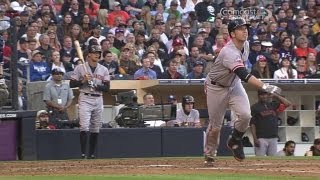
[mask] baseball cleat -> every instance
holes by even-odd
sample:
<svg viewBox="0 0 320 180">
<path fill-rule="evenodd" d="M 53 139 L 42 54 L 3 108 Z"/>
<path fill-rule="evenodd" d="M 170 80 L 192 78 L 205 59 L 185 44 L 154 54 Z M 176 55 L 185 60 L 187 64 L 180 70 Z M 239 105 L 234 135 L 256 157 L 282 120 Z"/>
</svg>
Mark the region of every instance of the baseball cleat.
<svg viewBox="0 0 320 180">
<path fill-rule="evenodd" d="M 81 157 L 81 159 L 86 159 L 87 158 L 85 154 L 82 154 Z"/>
<path fill-rule="evenodd" d="M 227 142 L 227 147 L 232 151 L 233 155 L 236 160 L 241 162 L 242 161 L 246 158 L 245 157 L 243 150 L 243 145 L 241 140 L 234 140 L 233 138 L 229 138 Z"/>
<path fill-rule="evenodd" d="M 87 157 L 89 158 L 87 159 L 95 159 L 95 155 L 91 155 Z"/>
<path fill-rule="evenodd" d="M 207 166 L 213 166 L 214 164 L 214 158 L 212 156 L 206 155 L 205 154 L 205 158 L 204 165 Z"/>
</svg>

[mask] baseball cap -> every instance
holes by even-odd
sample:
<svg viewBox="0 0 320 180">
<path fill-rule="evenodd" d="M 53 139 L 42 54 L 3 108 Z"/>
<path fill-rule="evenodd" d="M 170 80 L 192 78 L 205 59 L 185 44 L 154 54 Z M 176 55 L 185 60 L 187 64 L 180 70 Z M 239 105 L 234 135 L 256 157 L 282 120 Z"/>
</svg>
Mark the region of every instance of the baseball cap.
<svg viewBox="0 0 320 180">
<path fill-rule="evenodd" d="M 169 103 L 170 101 L 177 100 L 175 96 L 173 95 L 169 95 L 168 98 Z"/>
<path fill-rule="evenodd" d="M 20 38 L 19 40 L 19 44 L 29 43 L 28 42 L 26 39 L 27 38 Z"/>
<path fill-rule="evenodd" d="M 101 30 L 102 28 L 102 26 L 98 24 L 96 24 L 95 26 L 94 24 L 94 29 L 98 29 Z"/>
<path fill-rule="evenodd" d="M 273 46 L 272 42 L 268 41 L 263 41 L 262 40 L 261 45 L 267 47 L 272 47 Z"/>
<path fill-rule="evenodd" d="M 257 35 L 262 35 L 268 33 L 264 30 L 266 29 L 258 29 L 257 31 Z"/>
<path fill-rule="evenodd" d="M 115 31 L 115 33 L 124 33 L 124 30 L 120 28 L 117 28 Z"/>
<path fill-rule="evenodd" d="M 32 57 L 33 57 L 37 54 L 41 54 L 42 56 L 42 52 L 38 50 L 34 50 L 32 53 Z"/>
<path fill-rule="evenodd" d="M 200 28 L 198 31 L 198 33 L 202 33 L 205 32 L 206 33 L 207 32 L 205 28 Z"/>
<path fill-rule="evenodd" d="M 204 63 L 201 61 L 197 60 L 196 62 L 195 60 L 194 67 L 198 65 L 204 66 Z"/>
<path fill-rule="evenodd" d="M 252 43 L 252 45 L 261 45 L 261 42 L 258 40 L 254 40 Z"/>
<path fill-rule="evenodd" d="M 121 5 L 121 3 L 116 1 L 112 4 L 115 6 L 117 6 Z"/>
<path fill-rule="evenodd" d="M 21 7 L 19 3 L 17 1 L 13 1 L 12 3 L 11 1 L 10 7 L 14 10 L 20 12 L 24 11 L 24 7 Z"/>
<path fill-rule="evenodd" d="M 179 38 L 177 38 L 173 40 L 172 46 L 178 46 L 183 45 L 183 43 L 181 39 Z"/>
<path fill-rule="evenodd" d="M 54 68 L 51 72 L 52 75 L 55 75 L 62 74 L 63 76 L 64 72 L 59 68 Z"/>
<path fill-rule="evenodd" d="M 18 15 L 23 16 L 29 16 L 29 15 L 28 11 L 23 11 Z"/>
<path fill-rule="evenodd" d="M 65 52 L 65 54 L 64 52 L 62 56 L 68 57 L 72 57 L 71 56 L 70 52 Z"/>
<path fill-rule="evenodd" d="M 143 30 L 139 30 L 137 33 L 137 35 L 139 35 L 145 37 L 145 32 Z"/>
<path fill-rule="evenodd" d="M 176 0 L 172 0 L 170 4 L 170 6 L 177 6 L 178 4 L 178 2 Z"/>
<path fill-rule="evenodd" d="M 156 20 L 155 23 L 155 25 L 162 25 L 166 23 L 162 20 Z"/>
<path fill-rule="evenodd" d="M 41 115 L 48 115 L 48 112 L 45 110 L 39 110 L 37 113 L 37 117 L 39 117 Z"/>
<path fill-rule="evenodd" d="M 266 62 L 267 60 L 265 56 L 263 55 L 258 55 L 256 59 L 256 61 L 262 61 Z"/>
</svg>

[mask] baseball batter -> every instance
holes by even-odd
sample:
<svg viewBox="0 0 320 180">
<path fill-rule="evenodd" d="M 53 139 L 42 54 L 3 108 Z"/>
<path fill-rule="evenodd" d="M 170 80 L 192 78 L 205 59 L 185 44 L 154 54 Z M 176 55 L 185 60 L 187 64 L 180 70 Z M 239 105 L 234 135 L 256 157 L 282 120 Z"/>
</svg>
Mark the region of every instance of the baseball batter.
<svg viewBox="0 0 320 180">
<path fill-rule="evenodd" d="M 102 93 L 108 91 L 110 87 L 110 79 L 108 69 L 102 65 L 98 63 L 99 59 L 100 61 L 101 49 L 98 45 L 94 45 L 89 48 L 89 52 L 87 56 L 87 62 L 81 65 L 76 66 L 74 71 L 71 76 L 70 83 L 70 87 L 79 87 L 80 92 L 78 101 L 79 107 L 80 133 L 80 142 L 81 148 L 82 158 L 86 158 L 87 131 L 90 131 L 89 148 L 89 154 L 88 158 L 95 158 L 94 154 L 97 142 L 100 127 L 102 123 L 103 101 Z"/>
<path fill-rule="evenodd" d="M 206 133 L 206 139 L 204 151 L 205 161 L 205 165 L 212 165 L 214 161 L 214 156 L 219 144 L 220 129 L 221 129 L 225 113 L 228 107 L 236 113 L 237 119 L 235 122 L 233 132 L 227 143 L 227 145 L 232 152 L 236 160 L 242 161 L 245 157 L 241 140 L 245 132 L 248 127 L 251 116 L 249 99 L 241 83 L 241 80 L 254 86 L 259 89 L 263 89 L 268 92 L 273 93 L 281 90 L 279 88 L 272 85 L 265 84 L 261 81 L 248 73 L 244 65 L 244 61 L 248 60 L 249 50 L 249 44 L 247 40 L 248 34 L 248 25 L 243 18 L 238 18 L 230 21 L 228 25 L 228 29 L 231 39 L 221 51 L 206 77 L 205 86 L 205 90 L 207 98 L 207 104 L 209 116 L 209 124 Z"/>
</svg>

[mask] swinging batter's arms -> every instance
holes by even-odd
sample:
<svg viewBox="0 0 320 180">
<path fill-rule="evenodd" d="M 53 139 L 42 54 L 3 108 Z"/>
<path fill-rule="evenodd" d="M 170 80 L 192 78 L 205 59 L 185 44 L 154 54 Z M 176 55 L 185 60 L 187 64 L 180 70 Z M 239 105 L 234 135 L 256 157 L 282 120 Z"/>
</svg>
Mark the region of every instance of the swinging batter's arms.
<svg viewBox="0 0 320 180">
<path fill-rule="evenodd" d="M 263 83 L 263 82 L 252 75 L 248 73 L 248 72 L 245 67 L 239 67 L 234 70 L 234 72 L 241 80 L 250 84 L 269 93 L 273 94 L 277 94 L 280 95 L 281 93 L 281 89 L 278 87 L 274 85 L 271 85 Z"/>
</svg>

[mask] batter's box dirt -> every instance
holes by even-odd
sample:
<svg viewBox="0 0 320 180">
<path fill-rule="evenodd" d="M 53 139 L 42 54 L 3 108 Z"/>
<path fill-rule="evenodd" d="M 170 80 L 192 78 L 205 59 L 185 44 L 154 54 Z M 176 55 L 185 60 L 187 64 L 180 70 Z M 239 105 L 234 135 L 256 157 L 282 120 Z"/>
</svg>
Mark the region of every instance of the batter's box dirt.
<svg viewBox="0 0 320 180">
<path fill-rule="evenodd" d="M 320 177 L 320 158 L 313 159 L 301 158 L 282 158 L 272 159 L 264 158 L 260 159 L 254 158 L 249 158 L 242 162 L 238 162 L 232 158 L 218 158 L 213 167 L 206 167 L 203 163 L 203 158 L 159 158 L 137 159 L 134 158 L 130 159 L 106 159 L 84 160 L 43 161 L 22 161 L 2 162 L 0 165 L 0 176 L 35 175 L 80 175 L 117 174 L 121 175 L 128 174 L 200 174 L 231 173 L 248 174 L 282 176 L 309 176 Z"/>
</svg>

